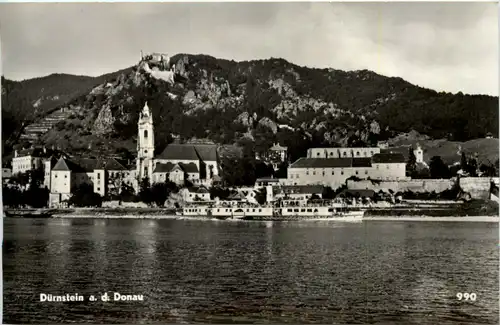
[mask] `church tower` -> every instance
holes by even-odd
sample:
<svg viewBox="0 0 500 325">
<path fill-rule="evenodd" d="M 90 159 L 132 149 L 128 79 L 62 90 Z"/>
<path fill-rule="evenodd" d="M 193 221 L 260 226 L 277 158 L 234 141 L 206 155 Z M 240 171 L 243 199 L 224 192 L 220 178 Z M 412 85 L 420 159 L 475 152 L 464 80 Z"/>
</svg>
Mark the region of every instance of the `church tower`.
<svg viewBox="0 0 500 325">
<path fill-rule="evenodd" d="M 416 163 L 424 163 L 423 156 L 423 151 L 420 145 L 418 144 L 417 143 L 417 148 L 413 151 L 416 158 Z"/>
<path fill-rule="evenodd" d="M 154 148 L 154 133 L 152 112 L 150 110 L 146 102 L 140 115 L 138 123 L 137 153 L 137 174 L 139 182 L 146 177 L 151 181 L 153 170 Z"/>
</svg>

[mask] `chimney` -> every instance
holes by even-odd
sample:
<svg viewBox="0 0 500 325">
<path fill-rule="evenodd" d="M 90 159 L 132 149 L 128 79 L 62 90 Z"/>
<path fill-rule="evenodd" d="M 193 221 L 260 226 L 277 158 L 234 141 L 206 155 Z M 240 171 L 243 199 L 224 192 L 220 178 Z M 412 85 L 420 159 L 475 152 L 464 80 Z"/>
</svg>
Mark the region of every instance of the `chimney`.
<svg viewBox="0 0 500 325">
<path fill-rule="evenodd" d="M 14 153 L 14 157 L 18 157 L 18 150 L 16 149 Z"/>
</svg>

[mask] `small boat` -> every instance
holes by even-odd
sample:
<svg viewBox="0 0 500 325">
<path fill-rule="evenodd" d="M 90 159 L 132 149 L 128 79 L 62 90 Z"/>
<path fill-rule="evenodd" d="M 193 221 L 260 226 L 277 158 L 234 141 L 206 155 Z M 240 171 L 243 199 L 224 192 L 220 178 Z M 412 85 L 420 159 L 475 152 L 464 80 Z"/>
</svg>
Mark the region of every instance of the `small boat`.
<svg viewBox="0 0 500 325">
<path fill-rule="evenodd" d="M 57 211 L 53 210 L 49 209 L 50 210 L 44 209 L 8 209 L 3 211 L 6 218 L 7 217 L 28 218 L 49 218 Z"/>
</svg>

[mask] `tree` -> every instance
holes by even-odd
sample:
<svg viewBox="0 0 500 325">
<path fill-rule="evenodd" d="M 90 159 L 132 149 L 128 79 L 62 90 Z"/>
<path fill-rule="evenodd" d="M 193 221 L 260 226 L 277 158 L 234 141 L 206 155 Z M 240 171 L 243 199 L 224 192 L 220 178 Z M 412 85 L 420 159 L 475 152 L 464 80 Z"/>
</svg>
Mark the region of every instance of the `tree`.
<svg viewBox="0 0 500 325">
<path fill-rule="evenodd" d="M 79 186 L 74 190 L 72 195 L 69 201 L 69 204 L 79 207 L 98 207 L 102 206 L 102 198 L 99 194 L 94 192 L 92 185 L 84 183 Z"/>
<path fill-rule="evenodd" d="M 7 207 L 12 207 L 16 208 L 21 206 L 25 204 L 23 196 L 23 193 L 20 189 L 16 187 L 6 186 L 4 184 L 2 191 L 2 195 L 3 205 Z"/>
<path fill-rule="evenodd" d="M 152 186 L 152 187 L 150 191 L 151 195 L 151 200 L 158 206 L 163 207 L 170 193 L 168 186 L 164 183 L 157 183 Z"/>
<path fill-rule="evenodd" d="M 152 195 L 150 182 L 148 177 L 144 177 L 146 178 L 143 178 L 139 185 L 140 189 L 138 195 L 140 200 L 148 205 L 150 205 L 153 201 L 153 197 Z"/>
<path fill-rule="evenodd" d="M 461 162 L 460 166 L 462 171 L 465 172 L 467 172 L 469 169 L 467 158 L 465 152 L 462 152 L 461 157 Z"/>
<path fill-rule="evenodd" d="M 278 165 L 278 169 L 275 173 L 275 177 L 278 178 L 287 178 L 287 176 L 288 162 L 284 161 L 286 162 L 283 162 Z"/>
<path fill-rule="evenodd" d="M 319 200 L 322 198 L 317 194 L 312 194 L 308 201 L 308 202 L 317 201 L 315 200 Z"/>
<path fill-rule="evenodd" d="M 440 156 L 433 156 L 430 161 L 429 167 L 430 169 L 431 178 L 437 179 L 448 178 L 450 177 L 450 174 L 449 169 L 447 165 L 445 165 Z"/>
<path fill-rule="evenodd" d="M 324 189 L 323 190 L 322 195 L 323 199 L 333 199 L 335 196 L 335 192 L 330 186 L 326 186 L 322 188 Z"/>
<path fill-rule="evenodd" d="M 220 200 L 224 200 L 228 198 L 230 194 L 231 194 L 229 189 L 216 186 L 214 186 L 209 189 L 211 199 L 214 200 L 215 198 L 219 198 Z"/>
<path fill-rule="evenodd" d="M 111 175 L 110 174 L 108 178 L 109 188 L 109 194 L 111 197 L 115 197 L 119 196 L 121 191 L 123 187 L 124 180 L 124 176 L 122 172 L 115 172 L 115 173 Z"/>
<path fill-rule="evenodd" d="M 473 177 L 477 177 L 477 168 L 478 170 L 477 162 L 475 158 L 473 158 L 468 161 L 468 167 L 467 171 L 470 176 Z"/>
<path fill-rule="evenodd" d="M 407 176 L 408 176 L 412 177 L 415 173 L 417 168 L 416 160 L 416 156 L 415 155 L 412 147 L 410 147 L 409 150 L 409 156 L 408 161 L 406 166 Z"/>
<path fill-rule="evenodd" d="M 124 182 L 122 184 L 119 196 L 118 196 L 120 201 L 129 202 L 133 202 L 137 201 L 138 197 L 136 196 L 134 188 L 129 184 Z"/>
<path fill-rule="evenodd" d="M 265 204 L 267 200 L 267 187 L 261 187 L 256 193 L 256 194 L 255 198 L 257 202 L 261 205 Z"/>
</svg>

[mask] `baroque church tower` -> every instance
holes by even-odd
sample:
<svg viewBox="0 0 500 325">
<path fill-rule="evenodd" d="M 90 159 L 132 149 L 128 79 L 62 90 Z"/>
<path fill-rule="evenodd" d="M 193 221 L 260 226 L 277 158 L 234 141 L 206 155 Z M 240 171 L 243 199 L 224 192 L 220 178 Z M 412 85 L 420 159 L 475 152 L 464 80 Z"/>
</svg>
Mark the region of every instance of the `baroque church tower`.
<svg viewBox="0 0 500 325">
<path fill-rule="evenodd" d="M 137 153 L 137 174 L 139 182 L 147 177 L 151 183 L 151 181 L 153 170 L 154 148 L 154 133 L 152 112 L 150 110 L 146 102 L 140 115 L 138 123 Z"/>
</svg>

